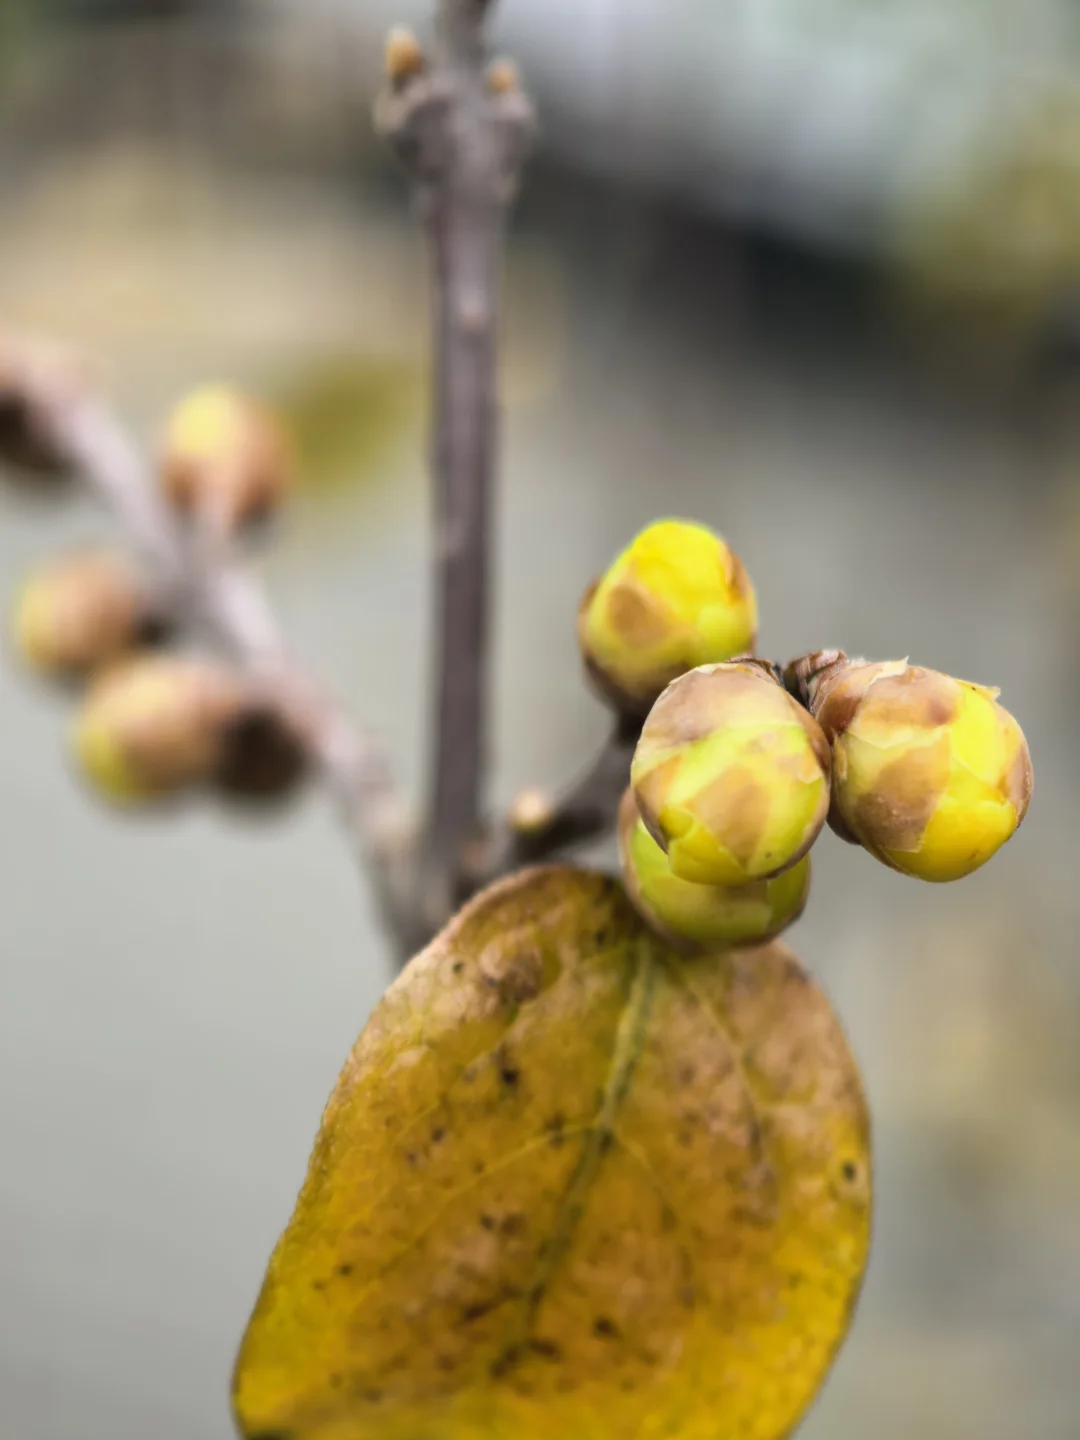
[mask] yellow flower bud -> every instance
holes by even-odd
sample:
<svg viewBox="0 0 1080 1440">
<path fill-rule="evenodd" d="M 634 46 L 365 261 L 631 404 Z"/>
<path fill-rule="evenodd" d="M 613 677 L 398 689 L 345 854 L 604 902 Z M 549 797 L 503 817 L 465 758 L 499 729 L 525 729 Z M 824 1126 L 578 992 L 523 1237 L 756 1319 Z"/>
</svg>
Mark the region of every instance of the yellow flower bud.
<svg viewBox="0 0 1080 1440">
<path fill-rule="evenodd" d="M 52 677 L 81 679 L 161 632 L 163 627 L 130 564 L 120 557 L 104 553 L 87 553 L 69 556 L 40 571 L 27 582 L 17 602 L 13 623 L 14 641 L 25 664 L 32 669 Z"/>
<path fill-rule="evenodd" d="M 697 668 L 669 685 L 647 718 L 632 762 L 631 779 L 638 807 L 647 829 L 667 854 L 675 876 L 700 884 L 739 885 L 779 874 L 805 856 L 823 827 L 829 808 L 829 747 L 817 723 L 776 681 L 763 662 L 741 661 Z"/>
<path fill-rule="evenodd" d="M 958 879 L 980 867 L 1010 838 L 1024 818 L 1034 778 L 1027 743 L 1017 722 L 997 701 L 997 691 L 903 662 L 854 663 L 838 668 L 819 685 L 814 701 L 816 715 L 833 746 L 833 804 L 830 821 L 840 834 L 859 843 L 891 868 L 936 883 Z"/>
<path fill-rule="evenodd" d="M 219 520 L 228 532 L 269 515 L 278 507 L 292 482 L 292 455 L 283 431 L 271 413 L 258 402 L 226 386 L 210 386 L 195 391 L 177 407 L 167 427 L 162 450 L 161 472 L 164 489 L 173 506 L 182 513 L 198 512 Z"/>
<path fill-rule="evenodd" d="M 579 640 L 588 670 L 601 691 L 621 709 L 644 715 L 670 680 L 697 666 L 726 660 L 753 650 L 756 639 L 757 609 L 755 593 L 739 559 L 723 540 L 704 526 L 676 520 L 657 521 L 641 533 L 585 595 L 579 613 Z"/>
<path fill-rule="evenodd" d="M 621 867 L 629 896 L 645 920 L 676 949 L 695 951 L 759 944 L 775 937 L 800 918 L 809 896 L 811 875 L 808 855 L 778 876 L 732 887 L 705 885 L 683 880 L 673 873 L 667 856 L 646 829 L 640 817 L 632 790 L 627 791 L 619 811 L 619 844 Z"/>
<path fill-rule="evenodd" d="M 243 712 L 245 693 L 242 683 L 226 671 L 208 663 L 165 655 L 135 657 L 103 673 L 89 691 L 74 726 L 73 745 L 80 767 L 99 793 L 116 804 L 129 805 L 165 798 L 214 777 L 223 760 L 229 729 Z"/>
</svg>

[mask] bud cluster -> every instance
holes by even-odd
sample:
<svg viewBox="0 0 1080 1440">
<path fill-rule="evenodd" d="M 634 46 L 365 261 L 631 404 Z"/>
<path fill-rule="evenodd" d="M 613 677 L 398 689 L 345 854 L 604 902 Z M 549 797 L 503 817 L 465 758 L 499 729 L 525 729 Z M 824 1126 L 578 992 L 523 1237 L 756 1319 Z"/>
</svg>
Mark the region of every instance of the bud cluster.
<svg viewBox="0 0 1080 1440">
<path fill-rule="evenodd" d="M 162 647 L 174 637 L 177 596 L 165 594 L 125 556 L 103 551 L 81 551 L 50 563 L 28 579 L 16 601 L 10 630 L 14 647 L 28 668 L 49 679 L 80 683 L 86 688 L 72 727 L 72 748 L 79 768 L 101 796 L 125 807 L 161 801 L 203 787 L 232 798 L 263 800 L 291 794 L 307 769 L 309 744 L 289 706 L 260 683 L 226 665 L 201 656 L 175 654 Z M 179 521 L 206 523 L 221 542 L 281 503 L 292 475 L 289 449 L 276 422 L 264 407 L 231 389 L 216 387 L 198 390 L 178 407 L 167 426 L 161 451 L 160 484 Z M 63 405 L 78 403 L 64 369 L 51 368 L 39 352 L 0 348 L 0 459 L 34 478 L 72 470 L 60 443 Z"/>
<path fill-rule="evenodd" d="M 955 881 L 982 866 L 1015 832 L 1028 809 L 1033 769 L 1023 732 L 992 690 L 908 663 L 851 661 L 841 650 L 814 651 L 781 669 L 750 654 L 758 627 L 754 591 L 734 553 L 705 527 L 664 520 L 643 531 L 584 597 L 579 614 L 579 639 L 588 674 L 623 717 L 643 716 L 618 823 L 620 861 L 629 894 L 650 925 L 680 949 L 698 949 L 761 943 L 797 919 L 808 899 L 810 850 L 825 824 L 896 871 L 928 881 Z"/>
</svg>

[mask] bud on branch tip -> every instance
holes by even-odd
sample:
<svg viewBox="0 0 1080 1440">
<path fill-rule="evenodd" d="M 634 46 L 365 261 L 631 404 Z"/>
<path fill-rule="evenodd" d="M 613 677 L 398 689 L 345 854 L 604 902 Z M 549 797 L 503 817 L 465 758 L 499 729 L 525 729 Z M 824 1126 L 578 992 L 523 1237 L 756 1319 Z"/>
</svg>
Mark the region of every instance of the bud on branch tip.
<svg viewBox="0 0 1080 1440">
<path fill-rule="evenodd" d="M 88 552 L 60 559 L 31 577 L 18 598 L 13 621 L 15 646 L 27 667 L 44 675 L 59 678 L 84 678 L 164 631 L 164 622 L 130 563 L 117 555 Z"/>
<path fill-rule="evenodd" d="M 768 667 L 752 660 L 696 668 L 669 685 L 646 719 L 631 767 L 631 781 L 645 827 L 668 856 L 674 874 L 701 884 L 737 885 L 774 876 L 796 863 L 809 851 L 825 823 L 829 806 L 829 747 L 819 725 L 774 679 Z"/>
<path fill-rule="evenodd" d="M 227 386 L 207 386 L 193 392 L 178 405 L 168 423 L 162 446 L 161 471 L 163 489 L 176 511 L 214 517 L 231 531 L 275 512 L 291 485 L 294 466 L 290 446 L 274 415 L 259 402 Z"/>
<path fill-rule="evenodd" d="M 668 683 L 689 669 L 748 653 L 756 643 L 757 607 L 755 592 L 737 555 L 720 538 L 704 526 L 677 520 L 656 521 L 640 534 L 586 594 L 579 609 L 579 641 L 588 672 L 604 696 L 626 713 L 645 714 Z"/>
<path fill-rule="evenodd" d="M 74 724 L 73 743 L 80 767 L 102 797 L 123 806 L 163 799 L 213 778 L 222 760 L 228 730 L 242 712 L 245 698 L 244 682 L 226 670 L 209 662 L 169 656 L 135 658 L 105 672 L 89 691 Z"/>
<path fill-rule="evenodd" d="M 1017 830 L 1028 808 L 1033 782 L 1030 754 L 1020 725 L 998 702 L 996 691 L 902 661 L 873 664 L 855 661 L 831 669 L 816 687 L 812 705 L 834 752 L 831 824 L 844 838 L 854 839 L 889 867 L 923 880 L 943 882 L 961 878 L 983 865 Z"/>
</svg>

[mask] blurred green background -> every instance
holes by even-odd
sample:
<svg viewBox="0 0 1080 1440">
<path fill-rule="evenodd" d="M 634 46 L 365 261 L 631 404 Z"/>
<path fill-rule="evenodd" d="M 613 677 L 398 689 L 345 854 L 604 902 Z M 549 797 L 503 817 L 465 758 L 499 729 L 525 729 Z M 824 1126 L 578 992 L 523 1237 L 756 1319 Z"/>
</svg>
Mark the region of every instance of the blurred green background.
<svg viewBox="0 0 1080 1440">
<path fill-rule="evenodd" d="M 601 740 L 606 719 L 579 679 L 572 623 L 580 590 L 636 528 L 660 512 L 713 523 L 739 549 L 760 591 L 765 651 L 780 659 L 822 645 L 921 662 L 1000 687 L 1030 737 L 1037 775 L 1033 809 L 1017 840 L 983 872 L 953 888 L 918 887 L 826 837 L 816 854 L 816 897 L 793 942 L 828 987 L 864 1066 L 876 1119 L 878 1219 L 872 1267 L 854 1333 L 805 1431 L 806 1440 L 1073 1440 L 1080 1425 L 1080 967 L 1076 966 L 1080 538 L 1080 24 L 1067 0 L 712 0 L 504 0 L 497 26 L 535 88 L 546 125 L 514 228 L 507 267 L 505 464 L 500 498 L 496 790 L 559 780 Z M 387 974 L 369 896 L 319 796 L 286 820 L 245 824 L 201 811 L 159 823 L 117 822 L 86 800 L 63 761 L 64 707 L 19 676 L 5 654 L 0 682 L 0 1425 L 4 1440 L 226 1440 L 228 1370 L 273 1241 L 288 1216 L 326 1095 Z M 263 568 L 292 644 L 388 742 L 413 794 L 421 776 L 427 620 L 423 255 L 400 182 L 371 137 L 368 115 L 389 22 L 424 19 L 425 4 L 358 0 L 5 0 L 0 12 L 0 320 L 72 340 L 97 357 L 122 410 L 149 444 L 177 392 L 202 379 L 234 378 L 279 401 L 300 440 L 306 484 Z M 90 504 L 53 513 L 0 493 L 0 571 L 8 591 L 42 557 L 110 530 Z"/>
</svg>

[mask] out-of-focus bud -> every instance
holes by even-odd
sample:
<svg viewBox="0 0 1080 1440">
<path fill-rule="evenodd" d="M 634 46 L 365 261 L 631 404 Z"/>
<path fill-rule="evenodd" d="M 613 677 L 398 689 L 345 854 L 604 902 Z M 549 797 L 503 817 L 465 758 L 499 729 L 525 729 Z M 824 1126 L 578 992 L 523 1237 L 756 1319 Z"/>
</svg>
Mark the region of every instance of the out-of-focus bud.
<svg viewBox="0 0 1080 1440">
<path fill-rule="evenodd" d="M 998 692 L 902 661 L 878 663 L 855 661 L 836 668 L 816 689 L 812 702 L 818 719 L 833 748 L 833 798 L 830 822 L 840 835 L 861 844 L 882 862 L 910 876 L 940 882 L 959 879 L 980 867 L 1011 837 L 1025 816 L 1032 790 L 1033 772 L 1027 743 L 1018 723 L 997 701 Z"/>
<path fill-rule="evenodd" d="M 589 673 L 603 694 L 623 711 L 644 715 L 668 683 L 688 670 L 751 652 L 756 641 L 757 611 L 755 592 L 739 559 L 720 537 L 701 525 L 674 519 L 653 523 L 633 541 L 582 599 L 578 624 L 579 640 Z"/>
<path fill-rule="evenodd" d="M 71 459 L 62 434 L 62 418 L 67 408 L 83 399 L 91 382 L 88 370 L 74 355 L 40 341 L 0 335 L 0 460 L 12 466 L 15 477 L 36 483 L 65 481 L 72 477 Z"/>
<path fill-rule="evenodd" d="M 536 786 L 531 786 L 519 791 L 510 807 L 509 818 L 511 827 L 518 836 L 525 838 L 544 832 L 551 824 L 555 817 L 556 809 L 552 796 L 546 791 Z"/>
<path fill-rule="evenodd" d="M 102 674 L 89 691 L 75 722 L 73 742 L 80 768 L 103 797 L 119 805 L 132 805 L 165 799 L 216 777 L 225 756 L 228 736 L 245 712 L 246 692 L 242 681 L 226 670 L 207 662 L 165 655 L 135 657 Z"/>
<path fill-rule="evenodd" d="M 162 484 L 171 503 L 180 513 L 196 513 L 213 520 L 229 533 L 270 515 L 278 508 L 293 480 L 293 459 L 289 443 L 272 413 L 261 403 L 227 386 L 210 386 L 195 391 L 179 404 L 168 423 L 162 448 L 161 465 Z"/>
<path fill-rule="evenodd" d="M 806 856 L 823 826 L 829 809 L 829 746 L 820 728 L 806 710 L 777 683 L 767 663 L 749 660 L 699 667 L 669 684 L 647 718 L 631 765 L 631 782 L 644 824 L 667 855 L 674 875 L 699 884 L 739 885 L 777 875 Z"/>
<path fill-rule="evenodd" d="M 397 90 L 427 70 L 426 55 L 415 35 L 407 28 L 398 26 L 391 29 L 387 37 L 384 60 L 386 76 L 392 87 Z"/>
<path fill-rule="evenodd" d="M 496 58 L 489 64 L 486 74 L 486 81 L 489 92 L 494 95 L 504 95 L 519 91 L 522 87 L 520 70 L 515 62 L 508 58 Z"/>
<path fill-rule="evenodd" d="M 14 640 L 25 665 L 52 678 L 82 679 L 131 650 L 162 637 L 166 628 L 164 619 L 148 595 L 130 563 L 118 555 L 88 552 L 61 559 L 30 578 L 18 598 L 13 623 Z"/>
<path fill-rule="evenodd" d="M 733 887 L 705 885 L 683 880 L 673 873 L 667 856 L 646 829 L 640 817 L 632 790 L 627 791 L 619 811 L 619 858 L 628 894 L 645 921 L 674 947 L 688 952 L 759 944 L 775 937 L 799 918 L 809 897 L 811 874 L 808 856 L 778 876 Z"/>
</svg>

